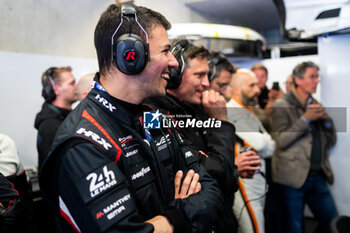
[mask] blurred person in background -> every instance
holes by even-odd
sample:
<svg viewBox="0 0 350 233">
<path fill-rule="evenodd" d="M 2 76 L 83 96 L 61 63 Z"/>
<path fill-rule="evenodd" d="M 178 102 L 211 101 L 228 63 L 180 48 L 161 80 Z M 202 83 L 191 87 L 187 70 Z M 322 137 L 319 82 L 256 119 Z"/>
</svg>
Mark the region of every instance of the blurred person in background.
<svg viewBox="0 0 350 233">
<path fill-rule="evenodd" d="M 78 100 L 77 88 L 74 76 L 73 76 L 71 67 L 51 67 L 44 72 L 41 78 L 42 86 L 42 95 L 45 101 L 40 112 L 36 116 L 34 125 L 38 132 L 37 139 L 38 161 L 39 170 L 47 156 L 58 128 L 63 121 L 72 110 L 72 104 Z"/>
<path fill-rule="evenodd" d="M 287 224 L 283 232 L 298 233 L 304 232 L 304 223 L 303 225 L 305 203 L 309 206 L 311 211 L 316 219 L 320 222 L 317 232 L 329 232 L 329 224 L 332 219 L 338 215 L 332 196 L 328 187 L 327 183 L 331 184 L 334 182 L 334 178 L 328 154 L 328 149 L 336 144 L 336 135 L 334 125 L 332 120 L 323 106 L 315 99 L 312 96 L 316 91 L 317 86 L 319 82 L 319 67 L 312 62 L 302 62 L 293 69 L 293 78 L 294 88 L 280 99 L 276 100 L 272 106 L 271 111 L 272 135 L 276 142 L 276 149 L 275 154 L 272 158 L 272 177 L 274 181 L 282 185 L 282 192 L 278 195 L 282 196 L 286 210 Z"/>
<path fill-rule="evenodd" d="M 95 76 L 95 73 L 89 73 L 80 78 L 77 84 L 77 90 L 78 100 L 81 101 L 85 98 L 91 89 L 94 76 Z"/>
<path fill-rule="evenodd" d="M 258 84 L 258 80 L 252 71 L 245 69 L 238 69 L 233 76 L 230 84 L 231 100 L 226 104 L 228 113 L 228 120 L 234 124 L 236 128 L 236 153 L 240 153 L 253 150 L 261 159 L 251 161 L 250 165 L 255 167 L 254 176 L 240 179 L 239 187 L 240 192 L 235 193 L 235 202 L 233 208 L 239 223 L 239 233 L 258 232 L 264 232 L 265 228 L 264 219 L 264 214 L 265 198 L 267 191 L 265 172 L 265 163 L 264 159 L 273 155 L 274 151 L 275 143 L 258 118 L 253 111 L 253 107 L 256 106 L 260 92 Z"/>
</svg>

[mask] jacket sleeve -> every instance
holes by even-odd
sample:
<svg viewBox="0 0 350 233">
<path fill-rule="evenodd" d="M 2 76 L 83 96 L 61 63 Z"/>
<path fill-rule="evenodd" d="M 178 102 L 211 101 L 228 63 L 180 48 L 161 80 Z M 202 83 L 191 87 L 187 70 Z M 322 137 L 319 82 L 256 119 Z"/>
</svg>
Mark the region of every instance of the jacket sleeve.
<svg viewBox="0 0 350 233">
<path fill-rule="evenodd" d="M 263 157 L 264 158 L 270 157 L 273 155 L 275 148 L 275 142 L 270 135 L 266 132 L 237 132 L 238 136 L 245 141 L 258 152 L 259 156 Z"/>
<path fill-rule="evenodd" d="M 83 232 L 153 232 L 153 225 L 144 222 L 148 219 L 144 219 L 139 214 L 133 197 L 126 185 L 126 178 L 115 162 L 108 160 L 102 152 L 93 145 L 89 143 L 83 143 L 71 147 L 65 154 L 59 172 L 58 182 L 59 204 L 61 215 L 73 228 Z"/>
<path fill-rule="evenodd" d="M 185 175 L 190 168 L 200 175 L 199 181 L 202 188 L 200 192 L 191 195 L 185 199 L 176 199 L 172 202 L 175 206 L 183 210 L 192 227 L 192 232 L 208 232 L 218 221 L 223 212 L 224 206 L 224 200 L 220 189 L 216 180 L 212 178 L 203 166 L 198 163 L 194 155 L 187 146 L 186 147 L 180 135 L 180 140 L 178 140 L 178 145 L 175 145 L 176 150 L 176 170 L 183 170 Z M 175 136 L 179 138 L 179 134 L 175 131 Z"/>
<path fill-rule="evenodd" d="M 14 187 L 14 185 L 10 182 L 0 173 L 0 228 L 0 232 L 28 232 L 28 217 L 30 212 L 28 209 L 28 207 L 22 199 L 18 192 Z"/>
<path fill-rule="evenodd" d="M 37 147 L 39 154 L 38 162 L 39 164 L 39 169 L 47 157 L 51 147 L 57 131 L 59 127 L 62 122 L 61 120 L 53 118 L 49 119 L 48 119 L 43 122 L 42 123 L 38 129 Z"/>
<path fill-rule="evenodd" d="M 16 173 L 21 164 L 20 162 L 15 143 L 11 138 L 5 135 L 1 134 L 0 135 L 0 139 L 1 143 L 0 152 L 1 153 L 0 160 L 0 171 L 5 177 L 9 176 L 16 175 Z"/>
<path fill-rule="evenodd" d="M 276 141 L 279 149 L 284 150 L 299 140 L 304 134 L 308 133 L 311 129 L 309 125 L 303 121 L 300 116 L 298 119 L 291 119 L 289 112 L 293 110 L 292 108 L 283 102 L 281 102 L 285 100 L 276 100 L 271 109 L 271 121 L 272 133 L 273 137 Z"/>
<path fill-rule="evenodd" d="M 263 126 L 259 119 L 251 113 L 247 110 L 243 108 L 239 107 L 235 107 L 229 104 L 228 105 L 228 115 L 229 121 L 235 125 L 236 129 L 236 133 L 239 137 L 245 141 L 258 152 L 259 156 L 264 158 L 272 156 L 274 152 L 275 146 L 275 142 L 270 135 Z"/>
<path fill-rule="evenodd" d="M 193 139 L 184 138 L 185 143 L 191 150 L 196 156 L 199 162 L 208 172 L 212 177 L 218 181 L 220 187 L 224 192 L 233 193 L 238 190 L 238 176 L 239 176 L 236 165 L 234 163 L 235 156 L 234 154 L 235 132 L 235 127 L 230 123 L 225 121 L 221 121 L 221 128 L 213 128 L 209 129 L 205 135 L 200 135 L 202 136 L 207 147 L 207 151 L 204 151 L 205 155 L 199 152 L 199 149 L 196 144 L 192 141 Z"/>
</svg>

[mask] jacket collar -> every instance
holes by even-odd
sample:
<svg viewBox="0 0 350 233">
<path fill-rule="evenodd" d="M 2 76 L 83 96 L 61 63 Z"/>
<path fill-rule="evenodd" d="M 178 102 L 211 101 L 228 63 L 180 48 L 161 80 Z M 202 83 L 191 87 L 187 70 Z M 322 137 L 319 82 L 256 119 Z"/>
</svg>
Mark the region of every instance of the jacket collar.
<svg viewBox="0 0 350 233">
<path fill-rule="evenodd" d="M 308 101 L 303 101 L 300 96 L 297 92 L 295 88 L 293 88 L 292 91 L 291 91 L 284 95 L 284 97 L 283 97 L 286 101 L 295 106 L 298 107 L 305 109 L 307 104 L 308 104 Z M 317 103 L 317 101 L 311 96 L 310 95 L 311 101 L 311 103 Z"/>
<path fill-rule="evenodd" d="M 236 98 L 231 97 L 231 101 L 232 100 L 238 104 L 240 106 L 250 111 L 251 112 L 253 112 L 253 106 L 246 106 L 242 103 L 235 99 Z"/>
<path fill-rule="evenodd" d="M 179 99 L 176 97 L 172 95 L 167 93 L 166 96 L 167 99 L 175 104 L 174 107 L 179 109 L 179 110 L 183 109 L 187 112 L 192 114 L 192 113 L 196 112 L 199 105 L 195 105 L 191 104 L 186 101 Z"/>
<path fill-rule="evenodd" d="M 106 92 L 96 89 L 92 89 L 89 93 L 87 97 L 95 104 L 99 106 L 99 108 L 110 116 L 117 119 L 123 123 L 131 126 L 134 124 L 135 120 L 139 118 L 142 114 L 143 108 L 141 104 L 137 105 L 125 102 L 113 97 Z"/>
</svg>

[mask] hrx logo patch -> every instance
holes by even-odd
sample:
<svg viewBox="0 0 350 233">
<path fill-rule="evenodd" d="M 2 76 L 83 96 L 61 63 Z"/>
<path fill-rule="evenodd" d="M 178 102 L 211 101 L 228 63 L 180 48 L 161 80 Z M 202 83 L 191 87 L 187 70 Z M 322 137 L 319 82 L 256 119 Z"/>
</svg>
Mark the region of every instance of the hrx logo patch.
<svg viewBox="0 0 350 233">
<path fill-rule="evenodd" d="M 160 129 L 161 123 L 161 117 L 160 119 L 161 113 L 160 114 L 158 109 L 156 112 L 152 111 L 146 112 L 143 113 L 143 127 L 146 129 Z"/>
<path fill-rule="evenodd" d="M 95 133 L 91 131 L 85 129 L 85 128 L 81 128 L 75 132 L 78 134 L 80 134 L 85 136 L 86 137 L 91 138 L 100 145 L 104 147 L 107 150 L 109 150 L 109 148 L 112 148 L 112 145 L 107 142 L 106 140 Z"/>
</svg>

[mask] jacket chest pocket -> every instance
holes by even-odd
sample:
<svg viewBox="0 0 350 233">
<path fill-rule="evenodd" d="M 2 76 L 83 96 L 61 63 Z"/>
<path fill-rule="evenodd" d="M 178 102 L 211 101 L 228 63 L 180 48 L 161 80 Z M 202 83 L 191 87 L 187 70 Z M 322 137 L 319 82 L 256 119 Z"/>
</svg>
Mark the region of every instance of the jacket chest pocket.
<svg viewBox="0 0 350 233">
<path fill-rule="evenodd" d="M 164 193 L 165 200 L 168 202 L 174 199 L 174 180 L 176 171 L 175 171 L 173 166 L 174 164 L 172 157 L 172 153 L 175 153 L 172 149 L 170 145 L 167 145 L 167 147 L 161 150 L 157 150 L 157 156 L 159 160 L 159 164 L 161 168 L 160 171 L 161 177 Z"/>
<path fill-rule="evenodd" d="M 149 164 L 145 161 L 141 161 L 141 162 L 130 165 L 126 168 L 128 171 L 128 180 L 129 186 L 128 186 L 131 191 L 134 198 L 135 198 L 136 204 L 139 208 L 140 214 L 149 218 L 154 216 L 155 210 L 159 212 L 161 208 L 159 206 L 161 198 L 157 191 L 156 183 L 154 174 Z M 150 206 L 153 208 L 145 208 L 145 206 Z"/>
<path fill-rule="evenodd" d="M 130 185 L 130 188 L 135 191 L 153 182 L 155 178 L 150 166 L 149 165 L 142 157 L 139 153 L 139 148 L 138 146 L 134 146 L 131 150 L 126 150 L 125 152 L 125 156 L 124 161 L 126 174 L 127 174 Z"/>
<path fill-rule="evenodd" d="M 154 176 L 150 166 L 144 161 L 143 162 L 133 165 L 135 166 L 129 167 L 129 182 L 130 180 L 131 187 L 133 190 L 137 190 L 153 182 L 154 178 Z"/>
</svg>

